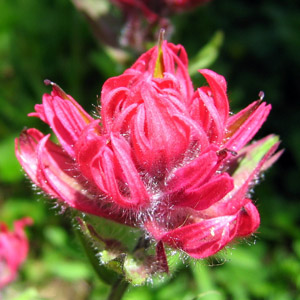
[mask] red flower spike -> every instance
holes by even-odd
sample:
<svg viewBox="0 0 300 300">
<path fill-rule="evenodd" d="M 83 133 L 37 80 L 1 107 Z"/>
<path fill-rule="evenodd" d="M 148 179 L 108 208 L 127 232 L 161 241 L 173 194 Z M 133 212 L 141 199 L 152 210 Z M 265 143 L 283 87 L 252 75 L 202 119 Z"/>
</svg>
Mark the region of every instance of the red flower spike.
<svg viewBox="0 0 300 300">
<path fill-rule="evenodd" d="M 225 78 L 210 70 L 200 70 L 209 85 L 194 90 L 188 72 L 188 59 L 183 46 L 170 44 L 161 39 L 159 45 L 144 53 L 124 74 L 107 80 L 102 88 L 100 113 L 102 123 L 88 115 L 75 101 L 54 84 L 52 95 L 44 95 L 42 105 L 37 105 L 35 115 L 51 126 L 61 145 L 56 145 L 35 129 L 24 131 L 16 142 L 16 155 L 22 166 L 34 183 L 52 197 L 56 198 L 62 203 L 78 210 L 127 225 L 141 228 L 157 242 L 157 257 L 163 270 L 167 270 L 163 244 L 183 251 L 194 258 L 203 258 L 215 254 L 235 238 L 247 236 L 256 231 L 260 222 L 258 211 L 249 198 L 249 192 L 260 173 L 272 165 L 281 154 L 275 152 L 279 144 L 277 137 L 272 135 L 249 146 L 244 146 L 254 137 L 272 108 L 260 99 L 235 115 L 230 117 Z"/>
<path fill-rule="evenodd" d="M 1 265 L 0 282 L 0 290 L 13 281 L 17 277 L 18 271 L 21 265 L 26 259 L 28 253 L 29 247 L 28 241 L 24 231 L 24 227 L 28 226 L 33 224 L 32 218 L 27 217 L 20 220 L 14 222 L 14 231 L 9 231 L 6 225 L 2 222 L 0 222 L 0 261 Z"/>
</svg>

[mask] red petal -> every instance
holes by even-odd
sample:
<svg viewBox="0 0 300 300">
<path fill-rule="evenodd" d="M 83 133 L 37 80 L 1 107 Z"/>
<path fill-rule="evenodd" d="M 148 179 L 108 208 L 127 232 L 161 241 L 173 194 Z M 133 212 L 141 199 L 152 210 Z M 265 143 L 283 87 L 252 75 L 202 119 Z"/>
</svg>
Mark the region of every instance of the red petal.
<svg viewBox="0 0 300 300">
<path fill-rule="evenodd" d="M 91 168 L 92 162 L 102 147 L 106 146 L 109 140 L 107 135 L 101 137 L 100 133 L 101 129 L 99 125 L 100 120 L 95 120 L 83 130 L 75 146 L 76 158 L 80 170 L 85 177 L 90 180 L 93 180 L 93 176 L 91 173 Z"/>
<path fill-rule="evenodd" d="M 250 141 L 254 136 L 260 128 L 265 121 L 271 109 L 271 105 L 266 105 L 264 102 L 257 107 L 258 102 L 254 102 L 246 108 L 230 118 L 228 121 L 227 130 L 228 130 L 227 137 L 230 139 L 225 143 L 224 147 L 236 151 L 238 151 Z"/>
<path fill-rule="evenodd" d="M 124 138 L 120 137 L 116 137 L 112 135 L 111 137 L 112 147 L 117 160 L 124 176 L 124 182 L 127 184 L 130 191 L 131 201 L 132 204 L 136 204 L 143 205 L 148 204 L 149 200 L 149 196 L 143 183 L 140 178 L 140 176 L 132 160 L 131 154 L 131 150 L 129 145 Z"/>
<path fill-rule="evenodd" d="M 215 151 L 211 150 L 210 152 L 204 153 L 181 168 L 177 169 L 173 174 L 170 174 L 170 180 L 167 182 L 168 190 L 174 192 L 182 189 L 191 188 L 191 189 L 201 186 L 208 177 L 208 176 L 213 174 L 218 166 L 218 157 Z"/>
<path fill-rule="evenodd" d="M 197 91 L 199 96 L 201 116 L 200 119 L 202 124 L 206 131 L 210 141 L 211 142 L 219 143 L 222 142 L 224 135 L 225 129 L 224 125 L 225 125 L 224 121 L 218 109 L 212 101 L 212 100 L 207 94 L 203 92 L 203 90 L 199 88 Z"/>
<path fill-rule="evenodd" d="M 210 87 L 214 101 L 215 106 L 220 116 L 220 117 L 222 124 L 225 124 L 229 115 L 229 105 L 227 95 L 227 85 L 226 81 L 224 77 L 210 70 L 206 69 L 199 70 L 199 72 L 204 76 L 208 83 Z"/>
<path fill-rule="evenodd" d="M 184 207 L 189 207 L 196 210 L 203 210 L 209 207 L 219 201 L 229 193 L 234 187 L 233 180 L 226 172 L 222 174 L 218 175 L 213 178 L 207 183 L 197 188 L 191 189 L 186 189 L 180 197 L 180 202 L 176 205 Z"/>
<path fill-rule="evenodd" d="M 180 227 L 165 233 L 158 229 L 155 224 L 151 223 L 146 224 L 147 229 L 156 239 L 161 240 L 165 243 L 175 248 L 178 248 L 184 251 L 191 256 L 198 259 L 207 257 L 213 255 L 225 246 L 235 237 L 236 231 L 236 216 L 224 216 L 222 217 L 214 218 L 200 221 L 196 223 Z"/>
<path fill-rule="evenodd" d="M 45 136 L 39 143 L 37 151 L 39 166 L 38 166 L 40 173 L 40 178 L 44 177 L 48 184 L 57 194 L 57 198 L 63 203 L 65 203 L 76 209 L 84 212 L 119 221 L 120 217 L 112 212 L 106 212 L 103 207 L 103 203 L 101 203 L 101 194 L 96 195 L 89 193 L 89 187 L 84 187 L 80 180 L 80 176 L 75 167 L 73 160 L 59 147 L 50 141 L 49 140 L 49 136 Z"/>
<path fill-rule="evenodd" d="M 60 143 L 70 156 L 75 157 L 74 147 L 82 131 L 88 124 L 86 118 L 83 117 L 81 111 L 69 101 L 63 100 L 57 97 L 51 99 L 45 98 L 43 102 L 44 110 L 47 121 L 57 137 Z M 91 117 L 88 117 L 89 122 L 93 120 Z"/>
<path fill-rule="evenodd" d="M 242 236 L 247 236 L 255 232 L 259 226 L 260 224 L 260 217 L 258 212 L 256 208 L 252 202 L 251 203 L 251 199 L 243 208 L 240 212 L 238 221 L 239 220 L 237 228 L 237 236 L 244 237 Z"/>
<path fill-rule="evenodd" d="M 42 189 L 48 194 L 49 194 L 53 197 L 57 197 L 57 194 L 45 180 L 40 180 L 39 176 L 38 163 L 37 151 L 38 145 L 44 136 L 42 133 L 35 129 L 29 129 L 22 132 L 19 138 L 15 142 L 15 150 L 16 156 L 20 163 L 23 168 L 33 182 Z"/>
<path fill-rule="evenodd" d="M 236 179 L 233 173 L 235 187 L 224 199 L 223 201 L 217 203 L 212 207 L 213 215 L 235 214 L 244 206 L 250 201 L 246 198 L 246 194 L 251 186 L 252 182 L 259 173 L 263 167 L 268 161 L 272 156 L 278 147 L 280 143 L 277 143 L 272 146 L 259 162 L 259 163 L 253 166 L 253 168 L 246 171 L 239 175 Z M 248 152 L 251 153 L 250 149 L 254 147 L 258 147 L 257 145 L 261 144 L 265 141 L 271 137 L 267 137 L 251 145 L 244 149 L 244 152 Z"/>
<path fill-rule="evenodd" d="M 124 103 L 128 97 L 129 90 L 127 86 L 132 79 L 133 81 L 133 75 L 123 75 L 112 78 L 106 81 L 102 89 L 101 98 L 101 114 L 104 128 L 106 132 L 110 132 L 114 123 L 114 119 L 118 117 L 122 110 L 118 109 L 122 103 L 123 105 L 122 109 L 126 108 Z M 127 103 L 127 105 L 131 105 L 133 103 Z"/>
</svg>

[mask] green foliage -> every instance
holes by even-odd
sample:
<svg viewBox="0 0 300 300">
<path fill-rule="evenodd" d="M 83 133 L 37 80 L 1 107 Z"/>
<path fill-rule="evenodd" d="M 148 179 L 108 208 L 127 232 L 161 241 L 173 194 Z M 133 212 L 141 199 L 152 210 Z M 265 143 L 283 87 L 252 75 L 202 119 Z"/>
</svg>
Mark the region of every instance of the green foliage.
<svg viewBox="0 0 300 300">
<path fill-rule="evenodd" d="M 144 286 L 131 288 L 123 299 L 180 300 L 204 299 L 215 300 L 231 299 L 238 300 L 264 299 L 277 300 L 300 300 L 300 264 L 299 197 L 300 193 L 299 176 L 300 165 L 299 100 L 300 39 L 299 34 L 300 23 L 299 2 L 290 0 L 276 2 L 269 0 L 249 3 L 236 0 L 220 1 L 213 0 L 207 5 L 193 11 L 173 17 L 175 31 L 173 41 L 185 46 L 192 60 L 191 72 L 208 65 L 225 76 L 229 84 L 228 90 L 232 109 L 236 111 L 256 99 L 259 90 L 264 90 L 267 102 L 271 102 L 273 107 L 270 117 L 260 133 L 260 137 L 272 133 L 279 134 L 286 152 L 276 165 L 269 171 L 262 185 L 257 188 L 253 199 L 258 199 L 256 203 L 261 214 L 262 223 L 256 236 L 236 243 L 224 251 L 216 258 L 198 262 L 190 262 L 174 256 L 170 263 L 175 275 L 161 279 L 155 279 Z M 42 94 L 50 90 L 42 84 L 45 77 L 55 81 L 71 94 L 90 112 L 96 104 L 104 80 L 110 76 L 119 74 L 125 67 L 114 62 L 112 55 L 96 43 L 84 18 L 75 9 L 69 0 L 36 1 L 32 0 L 2 0 L 0 4 L 0 218 L 11 225 L 14 220 L 29 214 L 36 224 L 27 230 L 30 241 L 30 254 L 20 273 L 18 280 L 4 291 L 3 299 L 26 300 L 56 299 L 93 300 L 104 299 L 108 293 L 109 285 L 99 281 L 96 273 L 89 264 L 84 250 L 79 244 L 68 212 L 62 213 L 52 200 L 47 200 L 42 194 L 31 190 L 31 183 L 25 179 L 14 156 L 14 139 L 25 126 L 43 128 L 42 123 L 34 118 L 27 118 L 27 113 L 31 112 L 35 103 L 40 103 Z M 200 75 L 193 82 L 198 85 Z"/>
<path fill-rule="evenodd" d="M 20 170 L 20 166 L 16 158 L 13 154 L 14 150 L 14 143 L 15 135 L 12 135 L 5 138 L 0 141 L 0 181 L 8 183 L 12 183 L 20 181 L 23 176 L 22 172 Z"/>
<path fill-rule="evenodd" d="M 13 298 L 13 300 L 43 300 L 43 299 L 39 297 L 37 290 L 36 290 L 32 288 L 28 288 L 16 297 Z"/>
<path fill-rule="evenodd" d="M 194 76 L 198 71 L 200 69 L 208 68 L 214 63 L 218 56 L 223 42 L 224 36 L 222 31 L 217 31 L 213 36 L 209 42 L 202 48 L 199 51 L 196 55 L 196 56 L 191 59 L 189 63 L 189 72 L 190 76 Z"/>
</svg>

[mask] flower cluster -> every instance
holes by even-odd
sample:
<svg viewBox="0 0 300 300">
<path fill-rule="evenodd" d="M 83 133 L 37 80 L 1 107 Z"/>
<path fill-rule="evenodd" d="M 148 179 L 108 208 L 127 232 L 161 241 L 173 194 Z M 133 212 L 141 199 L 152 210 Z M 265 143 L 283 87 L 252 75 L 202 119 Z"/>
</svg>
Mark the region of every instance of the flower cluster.
<svg viewBox="0 0 300 300">
<path fill-rule="evenodd" d="M 183 46 L 160 41 L 159 45 L 144 53 L 134 64 L 121 75 L 107 80 L 102 89 L 99 111 L 100 119 L 94 119 L 70 96 L 52 82 L 46 81 L 54 87 L 52 93 L 43 95 L 43 104 L 36 104 L 35 111 L 29 115 L 39 118 L 50 126 L 59 142 L 59 146 L 50 140 L 50 135 L 45 135 L 36 129 L 25 129 L 16 141 L 16 154 L 19 161 L 33 182 L 50 196 L 75 209 L 130 226 L 142 228 L 146 234 L 158 241 L 180 250 L 195 258 L 202 258 L 215 254 L 236 237 L 244 237 L 256 231 L 260 222 L 258 211 L 249 198 L 249 190 L 260 172 L 270 166 L 281 153 L 273 155 L 279 145 L 277 137 L 271 136 L 247 146 L 269 114 L 271 107 L 260 99 L 254 102 L 235 115 L 230 114 L 226 82 L 224 77 L 210 70 L 199 70 L 209 84 L 194 90 L 188 71 L 188 58 Z"/>
<path fill-rule="evenodd" d="M 10 232 L 7 227 L 4 223 L 0 222 L 0 289 L 1 289 L 16 278 L 20 265 L 24 262 L 27 256 L 29 247 L 27 238 L 24 231 L 24 227 L 32 224 L 32 220 L 29 218 L 24 218 L 14 222 L 14 231 Z"/>
</svg>

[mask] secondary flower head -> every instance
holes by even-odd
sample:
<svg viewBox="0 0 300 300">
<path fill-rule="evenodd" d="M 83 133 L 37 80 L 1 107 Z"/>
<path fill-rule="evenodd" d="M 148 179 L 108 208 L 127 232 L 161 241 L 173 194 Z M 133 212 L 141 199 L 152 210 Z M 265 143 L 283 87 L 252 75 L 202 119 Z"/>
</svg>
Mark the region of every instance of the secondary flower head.
<svg viewBox="0 0 300 300">
<path fill-rule="evenodd" d="M 14 222 L 14 231 L 9 231 L 5 223 L 0 222 L 0 289 L 1 289 L 16 278 L 20 266 L 25 260 L 27 256 L 29 247 L 27 238 L 24 231 L 24 227 L 32 224 L 32 220 L 29 218 L 24 218 Z"/>
<path fill-rule="evenodd" d="M 53 88 L 52 93 L 43 95 L 43 104 L 37 104 L 31 116 L 38 117 L 50 126 L 60 143 L 56 144 L 36 129 L 24 130 L 16 142 L 16 155 L 25 171 L 36 185 L 61 203 L 78 210 L 130 226 L 142 228 L 145 234 L 158 242 L 158 252 L 163 253 L 162 243 L 180 250 L 195 258 L 202 258 L 215 254 L 235 238 L 247 236 L 256 231 L 260 222 L 258 211 L 249 198 L 249 191 L 260 172 L 270 166 L 281 153 L 273 155 L 278 146 L 278 137 L 270 136 L 247 146 L 268 116 L 271 106 L 259 99 L 235 115 L 230 114 L 225 77 L 210 70 L 200 70 L 208 85 L 194 90 L 188 71 L 188 58 L 183 46 L 168 43 L 161 38 L 159 44 L 145 53 L 122 75 L 108 79 L 103 86 L 99 109 L 100 119 L 94 119 L 70 96 L 65 93 L 55 84 L 49 81 Z"/>
<path fill-rule="evenodd" d="M 143 14 L 150 22 L 156 21 L 157 18 L 171 14 L 179 10 L 187 10 L 192 8 L 203 4 L 210 0 L 151 0 L 111 0 L 111 1 L 122 8 L 127 14 L 134 14 L 138 12 Z"/>
<path fill-rule="evenodd" d="M 153 33 L 157 31 L 157 28 L 165 28 L 169 34 L 172 30 L 169 18 L 170 16 L 176 13 L 188 10 L 201 5 L 202 5 L 210 0 L 112 0 L 110 1 L 121 9 L 125 18 L 125 25 L 123 31 L 123 35 L 121 40 L 124 45 L 130 46 L 134 49 L 144 49 L 144 41 L 148 40 L 153 43 Z"/>
</svg>

